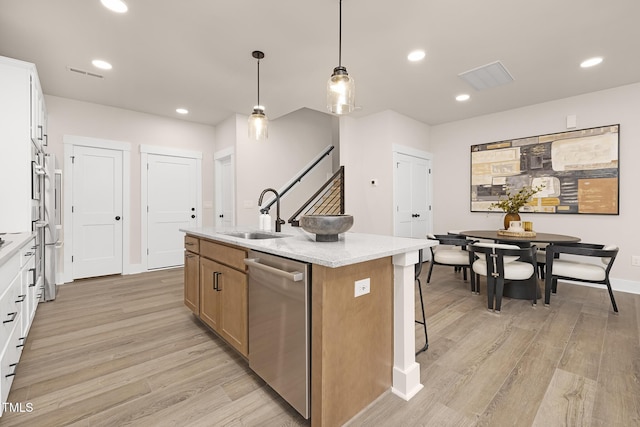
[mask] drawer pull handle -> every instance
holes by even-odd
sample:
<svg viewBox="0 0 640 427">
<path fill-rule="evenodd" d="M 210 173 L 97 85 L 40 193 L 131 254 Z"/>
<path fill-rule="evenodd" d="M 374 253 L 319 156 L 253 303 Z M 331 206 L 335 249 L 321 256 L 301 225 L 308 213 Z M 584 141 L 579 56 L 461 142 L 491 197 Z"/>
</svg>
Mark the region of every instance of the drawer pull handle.
<svg viewBox="0 0 640 427">
<path fill-rule="evenodd" d="M 190 246 L 194 246 L 195 244 L 191 242 L 186 242 L 185 245 Z"/>
<path fill-rule="evenodd" d="M 18 348 L 24 347 L 25 343 L 26 337 L 22 337 L 18 339 L 18 341 L 22 341 L 23 342 L 19 344 L 15 347 Z"/>
<path fill-rule="evenodd" d="M 18 297 L 19 299 L 14 302 L 18 303 L 21 303 L 25 301 L 26 297 L 26 295 L 19 295 Z"/>
<path fill-rule="evenodd" d="M 32 273 L 32 279 L 33 283 L 28 286 L 30 287 L 35 286 L 36 282 L 36 268 L 32 268 L 28 270 Z"/>
<path fill-rule="evenodd" d="M 25 257 L 29 257 L 34 255 L 34 253 L 32 252 L 26 252 L 24 255 Z"/>
<path fill-rule="evenodd" d="M 13 313 L 8 313 L 9 316 L 11 316 L 11 318 L 7 320 L 4 320 L 3 323 L 10 323 L 14 321 L 18 313 L 16 312 L 11 312 Z"/>
<path fill-rule="evenodd" d="M 221 291 L 219 284 L 219 276 L 223 273 L 219 272 L 214 272 L 213 275 L 214 280 L 213 289 L 218 292 Z"/>
<path fill-rule="evenodd" d="M 12 363 L 14 364 L 10 364 L 9 367 L 14 367 L 14 372 L 11 373 L 6 375 L 4 376 L 8 378 L 8 377 L 15 376 L 15 367 L 16 367 L 18 363 Z"/>
</svg>

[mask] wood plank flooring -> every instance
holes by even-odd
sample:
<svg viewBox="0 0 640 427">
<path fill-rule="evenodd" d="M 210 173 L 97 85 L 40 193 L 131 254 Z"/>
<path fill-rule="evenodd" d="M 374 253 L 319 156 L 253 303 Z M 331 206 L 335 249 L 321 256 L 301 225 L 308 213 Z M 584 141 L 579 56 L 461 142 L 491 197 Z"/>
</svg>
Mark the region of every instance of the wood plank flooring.
<svg viewBox="0 0 640 427">
<path fill-rule="evenodd" d="M 8 402 L 33 404 L 31 413 L 6 412 L 0 419 L 0 426 L 289 426 L 310 425 L 248 368 L 247 362 L 199 322 L 182 303 L 182 268 L 128 276 L 116 276 L 84 280 L 60 287 L 57 300 L 40 305 L 21 359 Z M 347 424 L 356 426 L 640 426 L 640 295 L 616 293 L 620 314 L 613 315 L 606 290 L 561 283 L 548 308 L 540 301 L 535 309 L 527 301 L 504 299 L 501 314 L 487 312 L 484 282 L 481 295 L 472 295 L 466 282 L 449 267 L 436 266 L 432 282 L 424 287 L 430 347 L 418 357 L 424 389 L 408 403 L 388 392 Z M 416 328 L 417 349 L 425 342 L 421 328 Z"/>
</svg>

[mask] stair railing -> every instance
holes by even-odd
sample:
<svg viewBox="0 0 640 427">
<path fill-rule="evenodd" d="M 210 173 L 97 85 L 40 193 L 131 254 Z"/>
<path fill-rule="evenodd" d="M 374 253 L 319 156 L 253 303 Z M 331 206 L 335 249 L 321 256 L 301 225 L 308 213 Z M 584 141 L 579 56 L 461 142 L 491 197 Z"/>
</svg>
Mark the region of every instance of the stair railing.
<svg viewBox="0 0 640 427">
<path fill-rule="evenodd" d="M 299 226 L 299 221 L 298 217 L 304 212 L 305 215 L 310 215 L 327 214 L 331 215 L 344 214 L 345 210 L 344 183 L 344 166 L 341 166 L 337 172 L 330 178 L 289 218 L 288 222 L 293 226 Z"/>
<path fill-rule="evenodd" d="M 310 172 L 317 165 L 327 156 L 328 156 L 335 147 L 333 146 L 328 146 L 325 150 L 318 155 L 307 167 L 294 178 L 292 179 L 286 187 L 278 192 L 281 201 L 283 197 L 286 194 Z M 270 209 L 276 201 L 275 197 L 271 199 L 259 209 L 261 213 L 268 213 Z"/>
</svg>

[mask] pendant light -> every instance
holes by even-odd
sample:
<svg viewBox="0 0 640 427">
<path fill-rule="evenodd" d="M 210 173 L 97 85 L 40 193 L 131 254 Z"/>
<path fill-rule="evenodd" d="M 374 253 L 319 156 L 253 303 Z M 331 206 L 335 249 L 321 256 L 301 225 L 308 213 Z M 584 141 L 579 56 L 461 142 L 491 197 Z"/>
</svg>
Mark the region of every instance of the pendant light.
<svg viewBox="0 0 640 427">
<path fill-rule="evenodd" d="M 248 133 L 250 139 L 259 140 L 266 140 L 268 136 L 267 128 L 268 124 L 268 120 L 264 112 L 264 107 L 260 103 L 260 85 L 259 68 L 260 60 L 264 58 L 264 53 L 260 51 L 253 51 L 251 56 L 257 60 L 257 105 L 253 106 L 253 111 L 248 120 Z"/>
<path fill-rule="evenodd" d="M 339 27 L 339 65 L 334 70 L 327 84 L 327 107 L 329 111 L 335 114 L 346 114 L 352 112 L 355 107 L 354 96 L 355 98 L 355 86 L 354 79 L 348 75 L 347 69 L 341 65 L 341 45 L 342 23 L 342 0 L 340 0 Z"/>
</svg>

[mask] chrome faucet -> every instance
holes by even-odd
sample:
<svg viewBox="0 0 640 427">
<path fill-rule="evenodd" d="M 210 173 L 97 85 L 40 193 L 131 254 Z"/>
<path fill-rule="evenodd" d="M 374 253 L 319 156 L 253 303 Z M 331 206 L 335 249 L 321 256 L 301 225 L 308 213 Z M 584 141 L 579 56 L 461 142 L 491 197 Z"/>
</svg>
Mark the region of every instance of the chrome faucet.
<svg viewBox="0 0 640 427">
<path fill-rule="evenodd" d="M 263 190 L 259 198 L 258 203 L 259 206 L 262 205 L 263 198 L 266 193 L 270 191 L 274 193 L 276 197 L 276 207 L 277 207 L 276 211 L 275 232 L 281 232 L 281 225 L 286 222 L 280 218 L 280 197 L 278 193 L 275 189 L 271 188 L 266 188 L 268 189 Z M 269 209 L 262 209 L 260 212 L 267 213 Z"/>
</svg>

